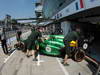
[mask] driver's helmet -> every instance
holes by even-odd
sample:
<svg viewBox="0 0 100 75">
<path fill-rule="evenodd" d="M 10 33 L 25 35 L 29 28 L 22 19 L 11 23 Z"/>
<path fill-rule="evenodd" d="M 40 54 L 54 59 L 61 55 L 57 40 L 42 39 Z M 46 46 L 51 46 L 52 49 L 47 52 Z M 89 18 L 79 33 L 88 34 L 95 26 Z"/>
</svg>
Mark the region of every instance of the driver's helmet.
<svg viewBox="0 0 100 75">
<path fill-rule="evenodd" d="M 77 47 L 77 42 L 75 41 L 71 41 L 70 43 L 70 47 Z"/>
</svg>

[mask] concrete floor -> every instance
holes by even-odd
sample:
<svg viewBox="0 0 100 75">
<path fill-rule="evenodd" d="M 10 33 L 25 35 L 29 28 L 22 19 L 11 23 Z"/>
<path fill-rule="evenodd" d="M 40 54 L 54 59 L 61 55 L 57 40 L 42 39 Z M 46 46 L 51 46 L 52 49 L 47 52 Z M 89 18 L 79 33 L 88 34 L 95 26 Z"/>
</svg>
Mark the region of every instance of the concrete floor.
<svg viewBox="0 0 100 75">
<path fill-rule="evenodd" d="M 16 50 L 9 56 L 8 56 L 4 54 L 3 53 L 1 49 L 0 50 L 0 75 L 93 75 L 94 71 L 95 72 L 93 67 L 86 61 L 85 60 L 81 62 L 76 62 L 70 59 L 69 58 L 68 63 L 70 65 L 66 66 L 63 66 L 65 65 L 61 64 L 62 59 L 57 57 L 52 57 L 43 55 L 39 55 L 38 58 L 39 61 L 33 61 L 33 58 L 32 57 L 28 58 L 26 56 L 23 52 Z"/>
<path fill-rule="evenodd" d="M 13 54 L 12 53 L 10 57 L 9 55 L 6 59 L 8 60 L 0 66 L 0 75 L 94 75 L 91 73 L 93 73 L 89 66 L 87 65 L 89 65 L 88 62 L 84 61 L 78 63 L 73 61 L 74 60 L 69 59 L 68 62 L 69 65 L 67 66 L 63 66 L 63 64 L 61 64 L 61 58 L 47 56 L 41 55 L 38 56 L 39 61 L 33 61 L 33 58 L 31 57 L 27 58 L 25 54 L 20 51 L 15 50 Z"/>
</svg>

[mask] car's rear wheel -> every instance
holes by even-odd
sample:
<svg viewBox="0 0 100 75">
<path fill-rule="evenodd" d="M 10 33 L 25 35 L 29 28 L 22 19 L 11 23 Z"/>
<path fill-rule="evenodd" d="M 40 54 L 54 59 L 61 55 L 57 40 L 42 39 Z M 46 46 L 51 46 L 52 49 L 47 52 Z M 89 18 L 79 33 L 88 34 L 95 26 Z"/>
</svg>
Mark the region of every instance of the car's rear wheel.
<svg viewBox="0 0 100 75">
<path fill-rule="evenodd" d="M 80 62 L 83 60 L 84 60 L 85 56 L 85 54 L 84 50 L 80 49 L 81 50 L 76 51 L 74 57 L 75 61 Z"/>
</svg>

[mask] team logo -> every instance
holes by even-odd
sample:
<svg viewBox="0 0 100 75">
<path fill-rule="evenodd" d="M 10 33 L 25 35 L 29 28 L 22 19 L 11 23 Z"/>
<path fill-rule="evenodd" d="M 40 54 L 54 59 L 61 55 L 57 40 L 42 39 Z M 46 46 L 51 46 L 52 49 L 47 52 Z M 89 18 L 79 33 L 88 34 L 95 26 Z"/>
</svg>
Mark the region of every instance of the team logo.
<svg viewBox="0 0 100 75">
<path fill-rule="evenodd" d="M 46 51 L 49 52 L 51 52 L 51 48 L 48 44 L 46 47 Z"/>
</svg>

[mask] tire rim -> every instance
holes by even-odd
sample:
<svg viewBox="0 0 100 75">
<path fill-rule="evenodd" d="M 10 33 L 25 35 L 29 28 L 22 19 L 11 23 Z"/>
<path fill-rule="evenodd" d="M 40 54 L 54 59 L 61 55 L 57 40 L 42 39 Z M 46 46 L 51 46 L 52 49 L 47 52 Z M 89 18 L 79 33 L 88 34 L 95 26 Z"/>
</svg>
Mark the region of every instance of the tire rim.
<svg viewBox="0 0 100 75">
<path fill-rule="evenodd" d="M 86 43 L 83 44 L 83 49 L 87 49 L 88 48 L 88 44 Z"/>
</svg>

